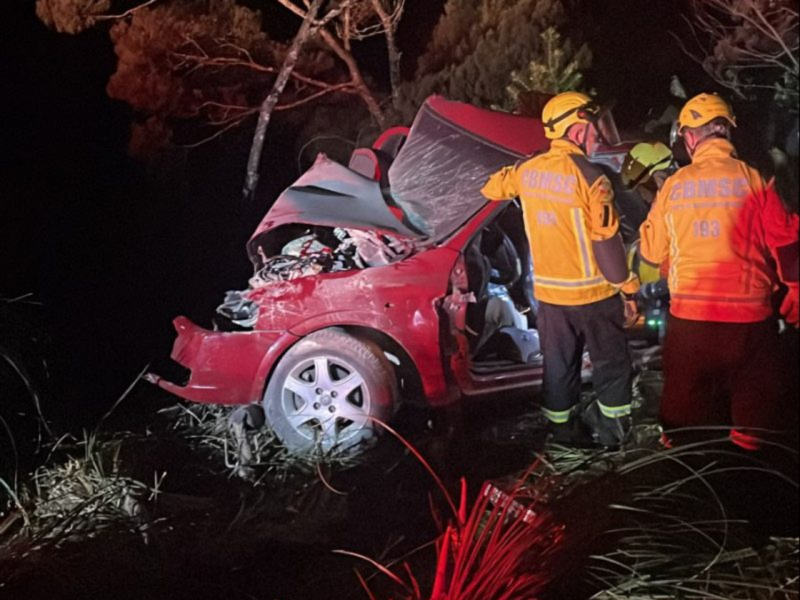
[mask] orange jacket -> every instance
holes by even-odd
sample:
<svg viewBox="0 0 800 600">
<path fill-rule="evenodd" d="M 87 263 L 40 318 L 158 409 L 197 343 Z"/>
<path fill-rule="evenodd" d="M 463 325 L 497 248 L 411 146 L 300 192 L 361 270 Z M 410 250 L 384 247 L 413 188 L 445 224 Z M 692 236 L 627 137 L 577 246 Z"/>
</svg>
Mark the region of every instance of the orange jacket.
<svg viewBox="0 0 800 600">
<path fill-rule="evenodd" d="M 717 139 L 702 144 L 693 158 L 693 164 L 681 169 L 666 182 L 641 229 L 641 251 L 643 259 L 655 265 L 670 260 L 669 285 L 672 299 L 671 312 L 677 317 L 690 320 L 748 323 L 765 320 L 773 314 L 771 298 L 780 278 L 774 264 L 780 262 L 778 249 L 792 249 L 798 242 L 798 217 L 789 214 L 773 187 L 766 184 L 758 171 L 737 159 L 733 145 L 727 140 Z"/>
<path fill-rule="evenodd" d="M 614 195 L 611 183 L 598 167 L 589 161 L 579 147 L 566 140 L 555 140 L 548 152 L 511 167 L 505 168 L 492 176 L 482 191 L 487 198 L 498 201 L 520 197 L 534 264 L 535 295 L 538 300 L 556 305 L 583 305 L 609 298 L 620 291 L 620 286 L 630 282 L 623 244 L 618 232 L 619 220 L 614 204 Z M 636 292 L 634 287 L 625 291 Z"/>
</svg>

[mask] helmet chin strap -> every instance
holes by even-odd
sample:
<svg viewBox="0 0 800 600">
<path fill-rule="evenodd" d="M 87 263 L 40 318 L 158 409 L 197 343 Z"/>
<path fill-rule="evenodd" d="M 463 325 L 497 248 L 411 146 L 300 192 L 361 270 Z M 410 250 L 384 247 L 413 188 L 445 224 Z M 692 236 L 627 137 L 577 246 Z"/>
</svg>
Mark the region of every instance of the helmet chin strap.
<svg viewBox="0 0 800 600">
<path fill-rule="evenodd" d="M 589 124 L 585 124 L 583 128 L 583 141 L 578 145 L 584 153 L 588 155 L 588 148 L 589 130 L 593 125 Z"/>
</svg>

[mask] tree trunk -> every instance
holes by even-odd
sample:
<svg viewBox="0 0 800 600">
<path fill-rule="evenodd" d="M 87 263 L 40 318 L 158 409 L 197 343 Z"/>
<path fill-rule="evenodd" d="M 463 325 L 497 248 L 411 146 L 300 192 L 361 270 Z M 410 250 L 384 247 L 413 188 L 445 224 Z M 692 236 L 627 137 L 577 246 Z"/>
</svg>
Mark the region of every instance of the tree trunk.
<svg viewBox="0 0 800 600">
<path fill-rule="evenodd" d="M 301 52 L 310 35 L 320 9 L 325 0 L 312 0 L 299 31 L 295 37 L 277 78 L 270 93 L 264 101 L 261 106 L 248 164 L 246 181 L 243 192 L 246 197 L 251 196 L 255 192 L 259 179 L 259 168 L 267 129 L 273 112 L 287 84 L 298 61 Z"/>
<path fill-rule="evenodd" d="M 391 90 L 393 101 L 393 105 L 396 110 L 399 110 L 399 97 L 401 81 L 401 61 L 402 55 L 397 46 L 394 28 L 386 30 L 386 35 L 390 66 L 390 72 Z"/>
<path fill-rule="evenodd" d="M 381 0 L 371 0 L 374 9 L 381 21 L 387 45 L 390 73 L 390 81 L 393 105 L 396 110 L 399 110 L 399 94 L 401 82 L 401 72 L 400 68 L 402 55 L 398 48 L 396 38 L 396 32 L 397 22 L 392 19 L 392 15 L 389 14 L 384 7 Z"/>
</svg>

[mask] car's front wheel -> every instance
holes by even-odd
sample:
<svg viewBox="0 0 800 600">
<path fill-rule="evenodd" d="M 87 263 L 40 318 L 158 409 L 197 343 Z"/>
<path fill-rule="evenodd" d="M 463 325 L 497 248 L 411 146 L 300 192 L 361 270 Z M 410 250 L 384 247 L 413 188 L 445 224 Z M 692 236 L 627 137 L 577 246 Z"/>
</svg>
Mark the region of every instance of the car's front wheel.
<svg viewBox="0 0 800 600">
<path fill-rule="evenodd" d="M 378 423 L 388 421 L 393 415 L 398 394 L 396 378 L 391 364 L 377 344 L 350 335 L 342 331 L 331 329 L 313 333 L 299 342 L 282 358 L 269 381 L 264 399 L 264 404 L 267 422 L 278 437 L 291 452 L 298 454 L 319 453 L 330 454 L 350 451 L 375 438 L 380 428 Z"/>
</svg>

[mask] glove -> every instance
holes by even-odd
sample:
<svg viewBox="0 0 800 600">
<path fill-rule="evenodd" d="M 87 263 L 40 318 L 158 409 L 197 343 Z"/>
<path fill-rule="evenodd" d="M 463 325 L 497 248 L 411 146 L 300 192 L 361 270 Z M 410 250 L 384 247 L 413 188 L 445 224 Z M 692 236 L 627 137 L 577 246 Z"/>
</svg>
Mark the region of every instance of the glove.
<svg viewBox="0 0 800 600">
<path fill-rule="evenodd" d="M 627 296 L 623 294 L 624 308 L 624 328 L 629 329 L 636 325 L 640 316 L 640 311 L 638 303 L 634 296 Z"/>
<path fill-rule="evenodd" d="M 631 273 L 626 281 L 616 286 L 623 295 L 624 298 L 632 297 L 640 291 L 641 285 L 638 275 Z"/>
<path fill-rule="evenodd" d="M 800 286 L 796 285 L 791 285 L 781 307 L 780 311 L 787 323 L 797 328 L 800 327 Z"/>
</svg>

